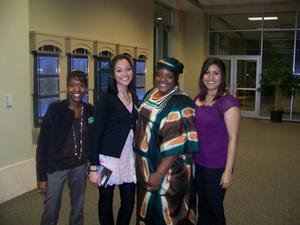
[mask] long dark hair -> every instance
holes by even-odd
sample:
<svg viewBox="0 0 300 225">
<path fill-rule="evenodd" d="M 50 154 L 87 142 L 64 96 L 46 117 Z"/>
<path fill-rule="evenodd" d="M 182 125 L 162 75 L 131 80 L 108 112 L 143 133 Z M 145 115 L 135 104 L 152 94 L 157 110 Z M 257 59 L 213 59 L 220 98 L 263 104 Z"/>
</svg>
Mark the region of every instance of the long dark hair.
<svg viewBox="0 0 300 225">
<path fill-rule="evenodd" d="M 134 92 L 134 82 L 135 72 L 134 65 L 132 59 L 128 56 L 124 54 L 121 54 L 117 55 L 112 59 L 110 67 L 110 77 L 109 84 L 107 92 L 109 93 L 118 94 L 118 91 L 116 81 L 114 78 L 114 72 L 116 64 L 119 60 L 123 60 L 123 59 L 127 60 L 133 72 L 133 78 L 131 82 L 130 82 L 128 86 L 128 90 L 132 95 Z"/>
<path fill-rule="evenodd" d="M 226 76 L 225 78 L 226 71 L 224 62 L 220 59 L 215 57 L 210 57 L 206 59 L 202 66 L 199 81 L 199 87 L 200 89 L 199 98 L 201 101 L 205 100 L 205 98 L 207 94 L 207 89 L 203 81 L 203 78 L 209 67 L 214 64 L 217 65 L 220 70 L 221 74 L 221 82 L 216 95 L 213 100 L 216 100 L 221 97 L 225 93 L 226 83 Z"/>
</svg>

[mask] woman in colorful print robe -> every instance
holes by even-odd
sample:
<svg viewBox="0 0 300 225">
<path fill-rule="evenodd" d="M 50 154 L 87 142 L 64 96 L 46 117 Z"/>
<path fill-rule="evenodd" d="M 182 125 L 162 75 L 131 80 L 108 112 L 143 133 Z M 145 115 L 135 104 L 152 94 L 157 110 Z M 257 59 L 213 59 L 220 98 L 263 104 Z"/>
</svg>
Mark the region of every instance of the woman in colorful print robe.
<svg viewBox="0 0 300 225">
<path fill-rule="evenodd" d="M 178 75 L 183 72 L 183 64 L 174 58 L 164 58 L 158 62 L 155 78 L 155 88 L 148 93 L 140 107 L 135 140 L 136 154 L 136 164 L 138 184 L 137 187 L 137 224 L 142 225 L 164 225 L 171 224 L 178 225 L 195 224 L 195 195 L 192 187 L 194 166 L 192 154 L 199 150 L 198 139 L 194 124 L 194 105 L 191 99 L 185 94 L 178 89 Z"/>
</svg>

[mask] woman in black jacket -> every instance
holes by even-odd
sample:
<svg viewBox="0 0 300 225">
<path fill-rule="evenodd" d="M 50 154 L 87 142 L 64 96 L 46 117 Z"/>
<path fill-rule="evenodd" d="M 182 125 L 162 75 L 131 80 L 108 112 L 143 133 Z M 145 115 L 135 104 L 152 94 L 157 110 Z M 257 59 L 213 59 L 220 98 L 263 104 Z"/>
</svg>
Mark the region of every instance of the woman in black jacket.
<svg viewBox="0 0 300 225">
<path fill-rule="evenodd" d="M 134 72 L 133 63 L 131 59 L 125 55 L 118 55 L 112 60 L 111 67 L 111 82 L 107 94 L 104 94 L 97 104 L 95 120 L 95 131 L 94 146 L 91 150 L 89 158 L 91 164 L 90 168 L 89 179 L 92 183 L 99 185 L 99 201 L 98 205 L 99 219 L 101 225 L 113 225 L 114 221 L 112 205 L 113 199 L 114 188 L 117 184 L 120 191 L 121 201 L 121 205 L 118 213 L 116 225 L 129 225 L 134 206 L 136 177 L 134 156 L 133 149 L 133 132 L 135 128 L 137 113 L 135 105 L 137 103 L 137 99 L 133 92 L 133 82 Z M 101 185 L 99 175 L 99 164 L 111 170 L 112 174 L 107 185 Z"/>
<path fill-rule="evenodd" d="M 68 99 L 52 103 L 49 107 L 43 119 L 38 141 L 36 162 L 37 170 L 38 191 L 45 194 L 44 209 L 41 220 L 41 225 L 53 225 L 57 224 L 61 203 L 62 192 L 65 181 L 68 180 L 68 184 L 70 192 L 71 207 L 70 218 L 70 225 L 82 225 L 84 220 L 83 215 L 84 196 L 86 184 L 86 177 L 87 155 L 90 143 L 92 143 L 94 118 L 93 117 L 94 111 L 92 105 L 82 102 L 82 99 L 86 93 L 87 89 L 87 77 L 82 71 L 75 71 L 68 74 L 67 85 L 67 89 Z"/>
</svg>

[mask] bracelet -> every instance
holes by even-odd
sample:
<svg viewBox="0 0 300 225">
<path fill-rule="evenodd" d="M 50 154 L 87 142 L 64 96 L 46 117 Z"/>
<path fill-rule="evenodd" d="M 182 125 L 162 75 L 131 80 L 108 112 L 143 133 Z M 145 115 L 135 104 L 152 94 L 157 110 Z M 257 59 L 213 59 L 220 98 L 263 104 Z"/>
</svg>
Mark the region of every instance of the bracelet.
<svg viewBox="0 0 300 225">
<path fill-rule="evenodd" d="M 156 172 L 162 176 L 164 176 L 164 174 L 157 170 Z"/>
</svg>

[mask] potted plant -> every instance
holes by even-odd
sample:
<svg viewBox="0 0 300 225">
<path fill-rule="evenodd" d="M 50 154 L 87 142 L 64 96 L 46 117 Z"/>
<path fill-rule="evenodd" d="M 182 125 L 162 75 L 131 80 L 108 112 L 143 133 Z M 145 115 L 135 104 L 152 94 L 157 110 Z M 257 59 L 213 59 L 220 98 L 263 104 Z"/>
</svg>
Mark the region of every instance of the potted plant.
<svg viewBox="0 0 300 225">
<path fill-rule="evenodd" d="M 283 111 L 280 105 L 280 96 L 290 97 L 293 95 L 297 87 L 300 83 L 300 77 L 293 75 L 293 71 L 290 65 L 286 63 L 280 58 L 275 58 L 267 64 L 263 72 L 261 82 L 263 90 L 267 90 L 271 92 L 273 96 L 273 103 L 270 115 L 271 122 L 282 122 Z"/>
</svg>

